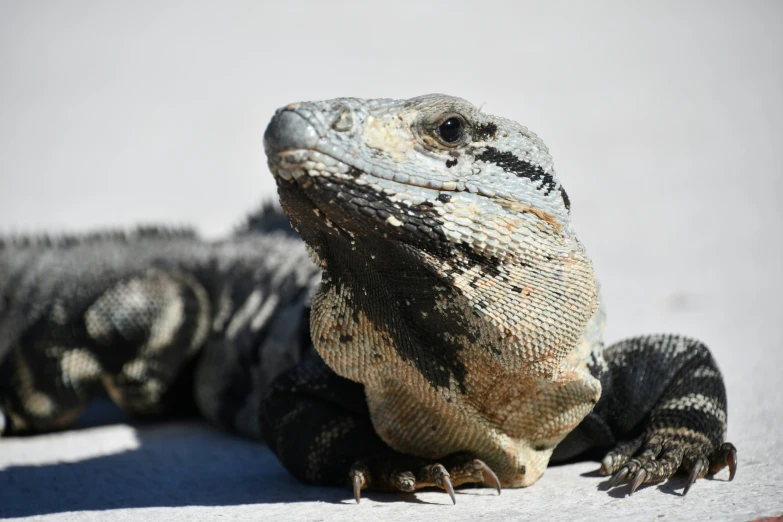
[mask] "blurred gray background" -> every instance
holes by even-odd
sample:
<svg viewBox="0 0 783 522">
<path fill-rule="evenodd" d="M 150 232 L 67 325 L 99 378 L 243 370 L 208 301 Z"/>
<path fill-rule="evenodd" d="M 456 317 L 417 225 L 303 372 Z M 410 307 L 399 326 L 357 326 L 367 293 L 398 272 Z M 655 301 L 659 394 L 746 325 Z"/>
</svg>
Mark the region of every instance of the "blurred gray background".
<svg viewBox="0 0 783 522">
<path fill-rule="evenodd" d="M 539 485 L 481 505 L 500 516 L 558 513 L 520 504 L 557 476 L 563 492 L 589 485 L 575 509 L 595 509 L 596 516 L 675 517 L 705 512 L 734 519 L 782 511 L 783 477 L 772 460 L 783 452 L 782 326 L 783 212 L 779 203 L 783 186 L 783 2 L 407 2 L 214 2 L 0 1 L 0 234 L 124 227 L 139 223 L 193 224 L 209 238 L 227 234 L 259 201 L 276 197 L 261 144 L 263 131 L 275 108 L 292 101 L 343 96 L 405 98 L 435 91 L 465 97 L 488 112 L 520 121 L 543 137 L 554 155 L 556 169 L 573 202 L 573 222 L 596 265 L 609 313 L 607 340 L 645 332 L 676 330 L 700 337 L 711 346 L 726 377 L 729 394 L 729 438 L 739 446 L 741 467 L 735 484 L 705 480 L 683 501 L 649 487 L 628 500 L 613 499 L 568 467 L 550 470 Z M 16 441 L 15 454 L 0 444 L 0 467 L 31 465 L 69 454 L 56 437 Z M 390 514 L 431 517 L 415 503 L 378 503 Z M 319 501 L 296 505 L 324 516 Z M 286 476 L 264 453 L 276 482 Z M 112 432 L 100 432 L 81 442 L 88 445 Z M 312 500 L 311 489 L 285 482 Z M 607 501 L 619 502 L 614 511 L 598 510 Z M 468 498 L 460 502 L 462 515 L 470 515 Z M 60 476 L 42 474 L 31 485 Z M 226 436 L 224 444 L 242 444 Z"/>
</svg>

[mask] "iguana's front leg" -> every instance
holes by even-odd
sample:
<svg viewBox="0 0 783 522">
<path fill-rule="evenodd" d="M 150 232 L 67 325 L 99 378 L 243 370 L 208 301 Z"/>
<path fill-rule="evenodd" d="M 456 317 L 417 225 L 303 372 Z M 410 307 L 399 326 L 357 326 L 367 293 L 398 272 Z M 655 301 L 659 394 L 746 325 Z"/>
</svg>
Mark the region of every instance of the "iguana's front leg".
<svg viewBox="0 0 783 522">
<path fill-rule="evenodd" d="M 629 339 L 610 346 L 604 353 L 606 364 L 594 367 L 603 385 L 602 398 L 593 411 L 556 451 L 554 460 L 567 458 L 574 453 L 574 446 L 591 439 L 598 447 L 617 440 L 617 446 L 602 459 L 600 472 L 605 475 L 614 474 L 609 484 L 612 488 L 629 481 L 631 494 L 643 483 L 663 481 L 677 473 L 688 474 L 684 495 L 697 479 L 719 471 L 728 465 L 730 469 L 729 480 L 733 479 L 737 469 L 737 451 L 733 444 L 726 442 L 726 390 L 719 370 L 707 347 L 698 341 L 674 335 L 654 335 Z"/>
<path fill-rule="evenodd" d="M 500 484 L 494 473 L 484 462 L 466 453 L 459 453 L 439 459 L 426 459 L 396 452 L 380 439 L 373 428 L 362 385 L 341 377 L 328 367 L 319 356 L 315 355 L 281 376 L 273 383 L 271 392 L 262 403 L 260 413 L 264 437 L 269 446 L 289 472 L 304 482 L 318 485 L 351 486 L 358 503 L 363 490 L 409 492 L 428 487 L 438 487 L 448 492 L 455 502 L 454 487 L 469 483 L 486 483 L 500 491 Z"/>
</svg>

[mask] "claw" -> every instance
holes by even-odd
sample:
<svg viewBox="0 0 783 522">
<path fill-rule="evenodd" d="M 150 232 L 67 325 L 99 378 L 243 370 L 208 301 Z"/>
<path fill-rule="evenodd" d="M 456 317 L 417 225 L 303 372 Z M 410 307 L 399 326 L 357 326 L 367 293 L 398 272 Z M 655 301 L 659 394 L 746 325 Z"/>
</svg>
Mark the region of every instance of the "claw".
<svg viewBox="0 0 783 522">
<path fill-rule="evenodd" d="M 453 486 L 451 482 L 449 473 L 443 465 L 439 464 L 436 464 L 431 467 L 429 472 L 430 476 L 434 481 L 436 485 L 444 489 L 448 492 L 453 503 L 456 504 L 456 500 Z"/>
<path fill-rule="evenodd" d="M 610 480 L 608 487 L 611 488 L 615 487 L 625 480 L 630 470 L 626 467 L 623 468 L 616 472 L 614 476 Z"/>
<path fill-rule="evenodd" d="M 481 467 L 482 478 L 485 484 L 493 485 L 497 492 L 499 496 L 501 492 L 501 485 L 499 480 L 497 476 L 491 468 L 487 464 L 477 458 L 476 461 Z"/>
<path fill-rule="evenodd" d="M 629 495 L 632 495 L 637 489 L 640 485 L 644 483 L 647 477 L 647 472 L 644 468 L 640 468 L 637 472 L 633 478 L 630 488 Z"/>
<path fill-rule="evenodd" d="M 704 458 L 699 457 L 694 464 L 686 484 L 683 492 L 683 496 L 687 495 L 690 488 L 697 479 L 699 473 L 705 462 Z"/>
<path fill-rule="evenodd" d="M 360 475 L 357 474 L 352 477 L 353 491 L 354 497 L 357 504 L 360 504 L 362 479 Z"/>
<path fill-rule="evenodd" d="M 455 493 L 451 482 L 448 474 L 441 476 L 442 486 L 448 493 L 454 505 L 456 502 Z"/>
<path fill-rule="evenodd" d="M 727 459 L 730 473 L 729 477 L 729 481 L 733 480 L 735 476 L 737 469 L 737 453 L 736 449 L 731 449 Z"/>
</svg>

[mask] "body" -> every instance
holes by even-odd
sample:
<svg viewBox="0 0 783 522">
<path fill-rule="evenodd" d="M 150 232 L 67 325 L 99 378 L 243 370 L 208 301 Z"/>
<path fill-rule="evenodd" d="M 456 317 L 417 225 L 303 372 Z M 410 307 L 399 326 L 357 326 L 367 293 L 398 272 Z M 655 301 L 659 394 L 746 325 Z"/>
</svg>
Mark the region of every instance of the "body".
<svg viewBox="0 0 783 522">
<path fill-rule="evenodd" d="M 69 427 L 93 398 L 104 394 L 130 414 L 151 419 L 197 412 L 222 428 L 259 439 L 257 408 L 273 377 L 300 360 L 310 347 L 307 331 L 310 298 L 320 276 L 282 215 L 268 207 L 255 212 L 231 238 L 212 242 L 202 240 L 193 231 L 154 228 L 98 233 L 85 236 L 20 238 L 0 242 L 0 426 L 6 434 L 38 433 Z"/>
<path fill-rule="evenodd" d="M 99 283 L 109 292 L 151 265 L 161 266 L 191 292 L 208 328 L 191 327 L 189 342 L 180 342 L 178 362 L 152 365 L 167 368 L 166 378 L 156 378 L 158 395 L 141 402 L 156 405 L 189 359 L 194 359 L 196 403 L 211 421 L 226 402 L 243 405 L 240 422 L 221 422 L 252 435 L 259 430 L 284 465 L 298 478 L 316 484 L 351 484 L 357 499 L 364 488 L 410 491 L 434 485 L 448 490 L 463 483 L 484 482 L 500 488 L 533 485 L 550 461 L 572 458 L 590 450 L 606 449 L 600 471 L 614 474 L 613 485 L 630 480 L 631 492 L 645 482 L 663 480 L 678 471 L 690 474 L 686 490 L 698 478 L 727 466 L 736 469 L 736 449 L 725 441 L 726 399 L 722 378 L 707 348 L 695 340 L 669 335 L 636 338 L 603 349 L 602 334 L 604 315 L 591 263 L 570 222 L 570 199 L 555 173 L 548 149 L 535 134 L 507 119 L 485 115 L 464 100 L 439 94 L 407 100 L 363 100 L 347 98 L 290 105 L 279 110 L 266 130 L 265 145 L 284 211 L 305 243 L 314 264 L 297 257 L 295 246 L 264 252 L 270 231 L 257 228 L 247 263 L 271 280 L 292 269 L 262 260 L 292 251 L 292 262 L 305 268 L 282 300 L 252 277 L 235 286 L 235 271 L 215 270 L 243 237 L 238 235 L 219 246 L 193 242 L 201 253 L 193 263 L 156 246 L 156 257 L 135 256 L 134 272 L 115 260 L 115 276 Z M 21 362 L 29 351 L 53 353 L 44 328 L 26 317 L 22 330 L 6 336 L 12 349 L 3 366 L 16 376 L 8 395 L 31 395 Z M 64 422 L 32 424 L 8 398 L 3 401 L 12 430 L 63 426 Z M 218 385 L 226 375 L 213 369 L 236 367 L 236 353 L 253 354 L 240 360 L 246 387 Z M 18 301 L 38 299 L 36 310 L 53 308 L 61 294 L 17 298 L 6 290 L 9 312 L 19 309 Z M 148 319 L 134 356 L 149 354 L 150 339 L 158 330 Z M 96 289 L 73 320 L 82 321 L 104 294 Z M 245 337 L 244 349 L 236 350 L 237 332 L 247 328 L 276 334 Z M 220 306 L 226 288 L 243 287 L 244 299 Z M 264 353 L 292 354 L 279 366 L 264 364 Z M 171 287 L 158 275 L 148 288 Z M 16 280 L 14 269 L 3 268 L 4 278 Z M 4 261 L 11 267 L 19 256 L 13 252 Z M 21 341 L 32 331 L 39 344 Z M 161 308 L 150 316 L 165 317 Z"/>
</svg>

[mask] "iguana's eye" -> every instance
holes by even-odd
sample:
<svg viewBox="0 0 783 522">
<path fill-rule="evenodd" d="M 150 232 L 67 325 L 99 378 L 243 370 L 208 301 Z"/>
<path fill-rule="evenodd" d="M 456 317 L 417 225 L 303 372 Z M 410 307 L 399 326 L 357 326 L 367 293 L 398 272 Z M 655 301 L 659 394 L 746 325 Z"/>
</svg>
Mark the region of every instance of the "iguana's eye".
<svg viewBox="0 0 783 522">
<path fill-rule="evenodd" d="M 450 117 L 443 122 L 438 128 L 438 132 L 441 139 L 446 143 L 453 144 L 459 141 L 463 138 L 464 134 L 463 124 L 462 120 L 456 117 Z"/>
</svg>

